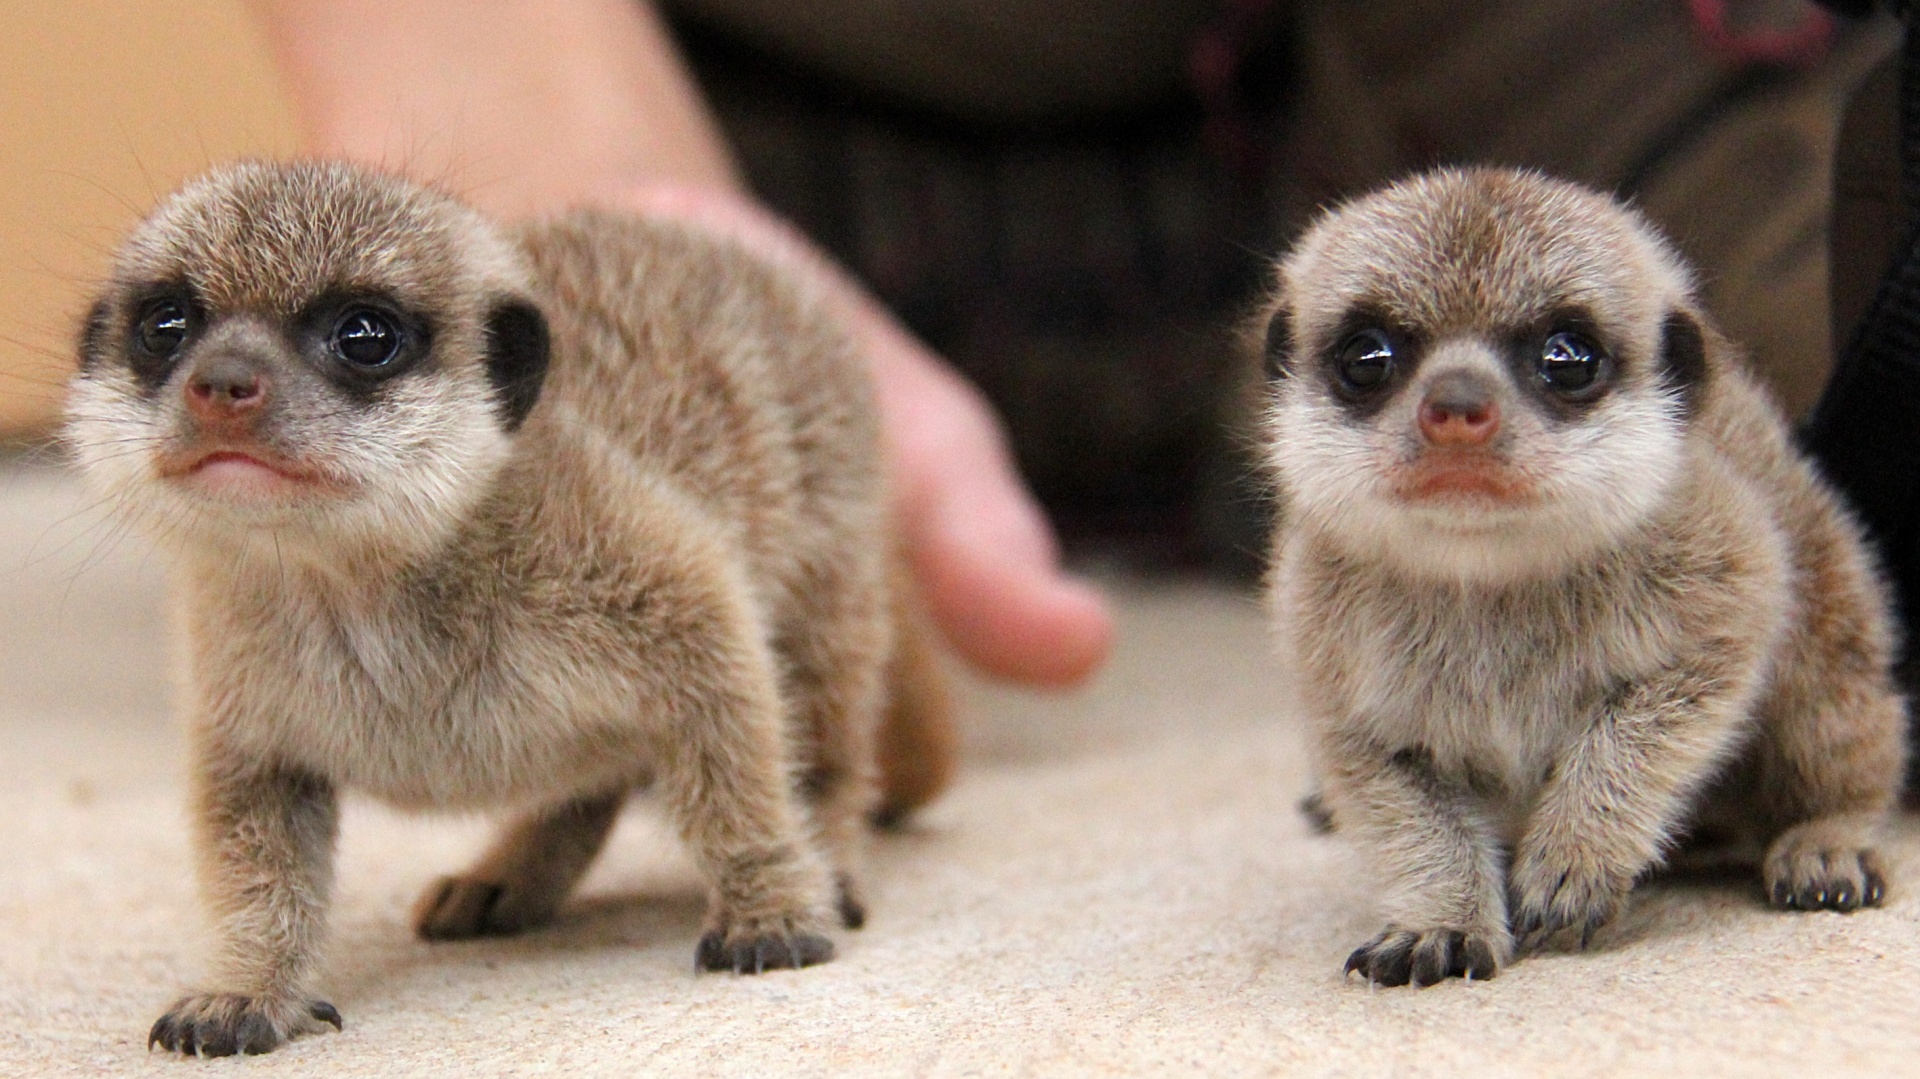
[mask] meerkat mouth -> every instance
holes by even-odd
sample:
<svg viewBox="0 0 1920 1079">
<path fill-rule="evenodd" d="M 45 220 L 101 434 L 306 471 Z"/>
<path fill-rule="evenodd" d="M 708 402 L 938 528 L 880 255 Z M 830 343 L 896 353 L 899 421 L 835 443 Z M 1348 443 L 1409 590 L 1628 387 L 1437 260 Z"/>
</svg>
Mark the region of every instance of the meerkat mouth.
<svg viewBox="0 0 1920 1079">
<path fill-rule="evenodd" d="M 202 493 L 224 497 L 257 500 L 337 492 L 342 486 L 336 479 L 314 469 L 297 466 L 256 450 L 224 448 L 169 456 L 160 461 L 158 471 L 163 478 L 188 486 Z"/>
<path fill-rule="evenodd" d="M 1477 503 L 1509 507 L 1527 504 L 1535 500 L 1536 493 L 1530 480 L 1515 470 L 1500 463 L 1482 460 L 1424 460 L 1401 470 L 1393 477 L 1392 490 L 1396 497 L 1410 503 L 1453 502 Z"/>
</svg>

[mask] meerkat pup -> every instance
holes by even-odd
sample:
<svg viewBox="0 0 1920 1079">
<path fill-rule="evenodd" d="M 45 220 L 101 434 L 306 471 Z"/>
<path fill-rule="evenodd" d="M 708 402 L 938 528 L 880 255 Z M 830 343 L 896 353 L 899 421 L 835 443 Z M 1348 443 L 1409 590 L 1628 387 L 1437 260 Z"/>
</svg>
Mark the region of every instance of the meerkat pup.
<svg viewBox="0 0 1920 1079">
<path fill-rule="evenodd" d="M 1641 217 L 1601 195 L 1525 172 L 1443 170 L 1414 178 L 1328 213 L 1283 262 L 1264 331 L 1271 397 L 1265 445 L 1281 503 L 1268 584 L 1279 636 L 1314 724 L 1325 802 L 1339 830 L 1359 840 L 1381 881 L 1387 927 L 1353 953 L 1345 968 L 1385 986 L 1491 976 L 1516 953 L 1570 927 L 1586 937 L 1621 911 L 1633 883 L 1683 840 L 1743 842 L 1759 857 L 1767 896 L 1779 909 L 1848 911 L 1881 903 L 1887 885 L 1872 843 L 1903 773 L 1902 703 L 1891 686 L 1889 604 L 1855 525 L 1792 445 L 1782 418 L 1708 321 L 1680 259 Z"/>
<path fill-rule="evenodd" d="M 341 163 L 245 164 L 213 172 L 165 201 L 127 241 L 85 328 L 69 402 L 68 442 L 89 480 L 178 554 L 176 592 L 186 641 L 195 849 L 219 941 L 210 989 L 182 998 L 153 1026 L 150 1042 L 188 1054 L 256 1053 L 341 1018 L 309 993 L 328 905 L 339 791 L 357 788 L 401 807 L 505 811 L 512 819 L 477 865 L 428 889 L 415 911 L 418 933 L 436 940 L 512 932 L 548 920 L 595 856 L 629 790 L 653 785 L 711 887 L 697 967 L 751 973 L 830 959 L 829 919 L 859 926 L 858 851 L 867 814 L 909 810 L 941 787 L 948 768 L 940 674 L 893 559 L 874 398 L 862 362 L 818 296 L 741 248 L 672 224 L 587 210 L 507 232 L 445 195 Z M 877 803 L 875 743 L 893 747 L 904 787 Z"/>
</svg>

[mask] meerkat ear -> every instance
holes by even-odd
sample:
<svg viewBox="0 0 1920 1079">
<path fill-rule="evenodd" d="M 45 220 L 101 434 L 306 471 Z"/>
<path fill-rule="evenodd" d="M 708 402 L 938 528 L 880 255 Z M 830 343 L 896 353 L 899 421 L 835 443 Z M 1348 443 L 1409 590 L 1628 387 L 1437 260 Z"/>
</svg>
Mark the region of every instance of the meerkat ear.
<svg viewBox="0 0 1920 1079">
<path fill-rule="evenodd" d="M 1268 322 L 1263 342 L 1263 367 L 1266 378 L 1269 382 L 1276 381 L 1289 377 L 1291 373 L 1292 336 L 1290 311 L 1283 299 L 1275 308 Z"/>
<path fill-rule="evenodd" d="M 99 299 L 92 305 L 83 323 L 78 345 L 78 365 L 80 370 L 85 371 L 97 366 L 102 358 L 101 354 L 109 328 L 110 307 L 106 299 Z"/>
<path fill-rule="evenodd" d="M 1660 363 L 1663 380 L 1679 397 L 1685 414 L 1689 419 L 1695 410 L 1707 375 L 1704 332 L 1697 318 L 1687 311 L 1675 310 L 1668 314 L 1663 324 Z"/>
<path fill-rule="evenodd" d="M 500 401 L 507 430 L 516 430 L 524 421 L 539 397 L 548 365 L 549 351 L 549 333 L 546 319 L 538 307 L 522 298 L 499 301 L 487 317 L 487 372 Z"/>
</svg>

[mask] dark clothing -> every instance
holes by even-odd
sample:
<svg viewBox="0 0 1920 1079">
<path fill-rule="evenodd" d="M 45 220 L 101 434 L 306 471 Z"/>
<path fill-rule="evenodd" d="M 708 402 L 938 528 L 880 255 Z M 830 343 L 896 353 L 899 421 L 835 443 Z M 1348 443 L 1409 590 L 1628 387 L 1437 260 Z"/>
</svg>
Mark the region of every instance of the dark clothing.
<svg viewBox="0 0 1920 1079">
<path fill-rule="evenodd" d="M 1816 398 L 1828 370 L 1826 244 L 1832 138 L 1844 95 L 1892 44 L 1889 25 L 1843 23 L 1827 44 L 1785 62 L 1759 63 L 1700 32 L 1685 0 L 1573 4 L 1534 0 L 1323 0 L 1290 4 L 1255 0 L 987 0 L 776 5 L 770 0 L 676 0 L 668 5 L 748 174 L 762 196 L 849 265 L 912 326 L 981 385 L 1006 417 L 1023 469 L 1070 536 L 1125 534 L 1136 547 L 1172 557 L 1251 562 L 1260 533 L 1235 435 L 1245 370 L 1230 338 L 1278 253 L 1317 207 L 1426 165 L 1473 161 L 1528 165 L 1634 197 L 1700 267 L 1710 307 L 1797 414 Z M 1734 0 L 1737 14 L 1796 23 L 1811 10 L 1797 0 Z"/>
</svg>

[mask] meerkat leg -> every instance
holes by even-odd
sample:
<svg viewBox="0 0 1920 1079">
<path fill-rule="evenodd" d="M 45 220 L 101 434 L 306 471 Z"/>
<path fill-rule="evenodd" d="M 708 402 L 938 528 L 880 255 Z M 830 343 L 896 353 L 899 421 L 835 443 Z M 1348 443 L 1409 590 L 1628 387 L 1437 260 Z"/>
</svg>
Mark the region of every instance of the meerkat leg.
<svg viewBox="0 0 1920 1079">
<path fill-rule="evenodd" d="M 885 703 L 876 738 L 876 755 L 880 779 L 880 798 L 870 817 L 880 827 L 894 827 L 938 795 L 952 782 L 957 767 L 959 740 L 953 695 L 937 644 L 938 631 L 920 604 L 911 575 L 902 557 L 894 574 L 893 603 L 895 639 L 885 676 Z"/>
<path fill-rule="evenodd" d="M 1524 948 L 1572 926 L 1582 929 L 1582 943 L 1621 911 L 1636 880 L 1655 863 L 1680 828 L 1693 796 L 1709 780 L 1733 743 L 1737 712 L 1716 689 L 1725 681 L 1707 671 L 1674 671 L 1627 688 L 1599 710 L 1578 741 L 1562 754 L 1537 800 L 1517 848 L 1508 878 L 1513 936 Z"/>
<path fill-rule="evenodd" d="M 507 825 L 479 861 L 464 874 L 442 878 L 424 892 L 412 913 L 417 934 L 429 940 L 454 940 L 493 935 L 509 935 L 547 923 L 597 856 L 627 796 L 622 792 L 578 799 L 534 811 Z"/>
<path fill-rule="evenodd" d="M 247 766 L 203 748 L 196 768 L 195 835 L 201 882 L 215 920 L 220 945 L 211 983 L 218 989 L 182 997 L 151 1027 L 149 1044 L 190 1055 L 218 1056 L 266 1052 L 299 1033 L 342 1025 L 340 1015 L 330 1003 L 309 998 L 303 990 L 323 934 L 337 824 L 336 798 L 330 784 L 312 775 Z"/>
<path fill-rule="evenodd" d="M 843 670 L 840 683 L 806 680 L 793 683 L 795 712 L 806 722 L 811 753 L 804 767 L 802 788 L 821 842 L 833 866 L 836 908 L 844 927 L 860 928 L 867 918 L 860 873 L 868 817 L 875 803 L 874 722 L 879 686 L 878 677 L 859 677 Z M 871 686 L 849 686 L 855 677 Z"/>
<path fill-rule="evenodd" d="M 1763 877 L 1771 905 L 1782 910 L 1834 910 L 1844 912 L 1881 905 L 1886 894 L 1886 872 L 1871 842 L 1883 814 L 1875 813 L 1826 815 L 1791 827 L 1770 844 L 1763 867 Z"/>
<path fill-rule="evenodd" d="M 1470 790 L 1437 775 L 1427 754 L 1408 751 L 1391 754 L 1351 750 L 1338 755 L 1342 762 L 1329 777 L 1328 795 L 1334 800 L 1343 830 L 1350 830 L 1372 857 L 1373 864 L 1385 870 L 1387 928 L 1352 953 L 1344 968 L 1380 985 L 1433 985 L 1449 977 L 1492 978 L 1510 953 L 1501 885 L 1499 847 Z"/>
<path fill-rule="evenodd" d="M 808 966 L 831 959 L 835 949 L 822 931 L 828 890 L 826 865 L 814 849 L 793 786 L 769 670 L 762 673 L 768 692 L 756 708 L 744 701 L 727 703 L 712 716 L 689 724 L 663 753 L 658 785 L 712 888 L 711 911 L 696 956 L 699 967 L 753 974 L 768 969 Z"/>
<path fill-rule="evenodd" d="M 889 644 L 884 604 L 873 602 L 877 589 L 848 587 L 844 575 L 822 570 L 812 575 L 825 593 L 780 645 L 788 664 L 787 692 L 803 751 L 802 790 L 820 840 L 832 864 L 838 914 L 846 928 L 859 928 L 867 917 L 860 881 L 868 818 L 877 800 L 875 745 L 885 689 L 883 678 Z"/>
<path fill-rule="evenodd" d="M 1863 682 L 1820 702 L 1798 700 L 1789 692 L 1776 702 L 1759 746 L 1765 816 L 1790 823 L 1769 845 L 1761 870 L 1768 900 L 1779 909 L 1849 911 L 1883 902 L 1887 876 L 1873 845 L 1876 832 L 1896 798 L 1904 766 L 1902 746 L 1905 715 L 1900 700 L 1883 685 Z"/>
<path fill-rule="evenodd" d="M 750 973 L 785 967 L 803 967 L 831 959 L 835 949 L 824 933 L 831 890 L 828 867 L 819 852 L 800 798 L 797 738 L 793 738 L 772 642 L 738 573 L 712 559 L 689 558 L 690 565 L 649 587 L 650 607 L 673 621 L 651 625 L 642 650 L 649 669 L 674 673 L 640 683 L 654 687 L 640 713 L 661 718 L 653 753 L 655 787 L 711 887 L 710 914 L 695 957 L 700 968 Z"/>
</svg>

